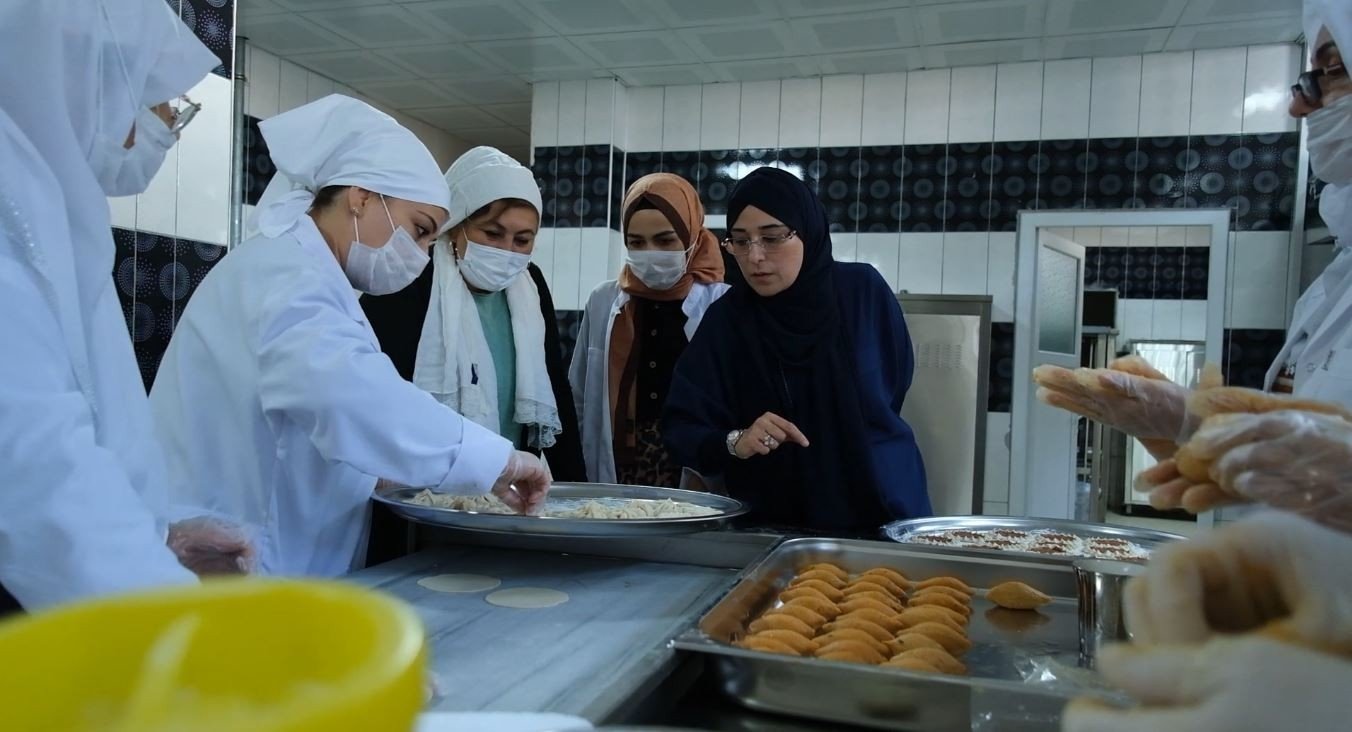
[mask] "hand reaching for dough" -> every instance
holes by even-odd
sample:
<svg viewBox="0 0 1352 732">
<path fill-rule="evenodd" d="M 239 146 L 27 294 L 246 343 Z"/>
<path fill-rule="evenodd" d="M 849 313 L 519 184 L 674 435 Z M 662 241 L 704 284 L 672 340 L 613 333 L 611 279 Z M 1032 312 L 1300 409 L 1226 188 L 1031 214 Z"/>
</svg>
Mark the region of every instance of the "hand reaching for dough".
<svg viewBox="0 0 1352 732">
<path fill-rule="evenodd" d="M 1347 729 L 1347 690 L 1352 687 L 1352 661 L 1257 637 L 1215 639 L 1202 646 L 1173 646 L 1141 649 L 1125 646 L 1107 648 L 1100 654 L 1098 668 L 1108 682 L 1132 695 L 1144 706 L 1123 710 L 1084 700 L 1072 701 L 1063 717 L 1062 732 L 1270 732 L 1274 730 L 1300 730 L 1304 732 L 1333 732 Z"/>
<path fill-rule="evenodd" d="M 542 508 L 552 484 L 552 476 L 546 464 L 532 454 L 516 450 L 510 457 L 505 469 L 492 488 L 492 493 L 509 507 L 518 512 L 529 515 L 536 515 Z"/>
<path fill-rule="evenodd" d="M 245 531 L 239 526 L 219 518 L 203 516 L 178 522 L 170 525 L 166 544 L 174 553 L 182 565 L 201 577 L 224 575 L 250 574 L 255 568 L 255 550 Z"/>
<path fill-rule="evenodd" d="M 1146 645 L 1202 643 L 1218 635 L 1254 631 L 1302 645 L 1352 655 L 1352 549 L 1352 538 L 1286 513 L 1268 512 L 1220 529 L 1202 537 L 1166 546 L 1155 553 L 1144 575 L 1128 583 L 1125 599 L 1126 617 L 1135 642 Z"/>
</svg>

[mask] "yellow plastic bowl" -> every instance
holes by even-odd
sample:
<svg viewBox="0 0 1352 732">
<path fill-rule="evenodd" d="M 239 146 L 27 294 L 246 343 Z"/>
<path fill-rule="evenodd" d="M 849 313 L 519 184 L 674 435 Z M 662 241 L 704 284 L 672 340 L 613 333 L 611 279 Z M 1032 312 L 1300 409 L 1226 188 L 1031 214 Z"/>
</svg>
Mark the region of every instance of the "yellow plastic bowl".
<svg viewBox="0 0 1352 732">
<path fill-rule="evenodd" d="M 400 601 L 374 592 L 334 582 L 241 579 L 97 600 L 0 623 L 0 730 L 135 730 L 139 732 L 218 731 L 280 732 L 411 729 L 423 701 L 424 633 L 416 614 Z"/>
</svg>

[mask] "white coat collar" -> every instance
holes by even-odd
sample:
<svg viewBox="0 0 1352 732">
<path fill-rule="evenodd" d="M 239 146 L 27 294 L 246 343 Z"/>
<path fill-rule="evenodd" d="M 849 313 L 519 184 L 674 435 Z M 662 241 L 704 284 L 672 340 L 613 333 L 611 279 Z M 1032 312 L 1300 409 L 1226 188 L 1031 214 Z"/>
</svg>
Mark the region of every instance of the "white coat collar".
<svg viewBox="0 0 1352 732">
<path fill-rule="evenodd" d="M 346 314 L 364 325 L 375 340 L 375 336 L 360 305 L 357 292 L 352 286 L 346 274 L 311 217 L 305 214 L 297 220 L 288 232 L 295 237 L 304 251 L 317 261 L 317 270 L 350 295 L 342 299 Z"/>
<path fill-rule="evenodd" d="M 681 308 L 686 317 L 684 329 L 687 340 L 692 339 L 708 306 L 730 288 L 725 283 L 700 283 L 696 282 L 683 302 Z M 631 297 L 628 293 L 618 288 L 617 282 L 617 295 L 612 304 L 609 321 L 613 321 Z"/>
</svg>

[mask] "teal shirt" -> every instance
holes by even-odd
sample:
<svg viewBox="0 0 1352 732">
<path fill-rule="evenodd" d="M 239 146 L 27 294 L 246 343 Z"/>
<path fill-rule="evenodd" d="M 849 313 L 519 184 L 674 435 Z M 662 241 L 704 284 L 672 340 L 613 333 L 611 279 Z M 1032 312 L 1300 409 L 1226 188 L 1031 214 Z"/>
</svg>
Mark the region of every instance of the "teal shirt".
<svg viewBox="0 0 1352 732">
<path fill-rule="evenodd" d="M 519 450 L 523 428 L 514 421 L 516 382 L 516 359 L 514 337 L 510 311 L 505 290 L 494 293 L 472 293 L 495 369 L 497 385 L 497 400 L 499 415 L 499 434 L 509 439 Z"/>
</svg>

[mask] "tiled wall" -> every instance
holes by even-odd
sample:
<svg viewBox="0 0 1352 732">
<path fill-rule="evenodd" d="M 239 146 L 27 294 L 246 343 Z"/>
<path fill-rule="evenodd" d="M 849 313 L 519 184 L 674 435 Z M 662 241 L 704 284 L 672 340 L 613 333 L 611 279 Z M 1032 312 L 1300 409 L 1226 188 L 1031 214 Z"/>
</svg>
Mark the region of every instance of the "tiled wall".
<svg viewBox="0 0 1352 732">
<path fill-rule="evenodd" d="M 679 173 L 695 182 L 711 215 L 723 214 L 731 185 L 754 166 L 773 164 L 793 170 L 814 186 L 830 212 L 837 259 L 872 263 L 895 288 L 917 293 L 988 294 L 995 300 L 987 497 L 992 513 L 1006 506 L 1009 458 L 1006 437 L 1012 369 L 1013 313 L 1014 224 L 1020 209 L 1232 207 L 1234 235 L 1227 329 L 1280 333 L 1287 316 L 1287 272 L 1298 180 L 1299 133 L 1286 112 L 1287 88 L 1300 69 L 1300 52 L 1291 44 L 1187 52 L 746 83 L 606 89 L 607 80 L 536 84 L 532 131 L 537 167 L 577 183 L 602 184 L 594 171 L 601 156 L 608 158 L 611 190 L 605 197 L 583 185 L 554 187 L 555 211 L 568 212 L 585 197 L 591 222 L 568 214 L 557 217 L 542 265 L 563 310 L 618 268 L 619 251 L 594 208 L 603 200 L 617 201 L 613 175 L 623 157 L 623 182 L 659 169 Z M 1117 284 L 1151 309 L 1135 305 L 1125 326 L 1143 338 L 1193 334 L 1199 283 L 1186 275 L 1205 257 L 1176 232 L 1150 227 L 1153 238 L 1149 279 L 1125 276 Z M 1100 231 L 1095 264 L 1139 267 L 1131 242 L 1105 244 Z M 1179 275 L 1156 281 L 1161 270 Z"/>
</svg>

